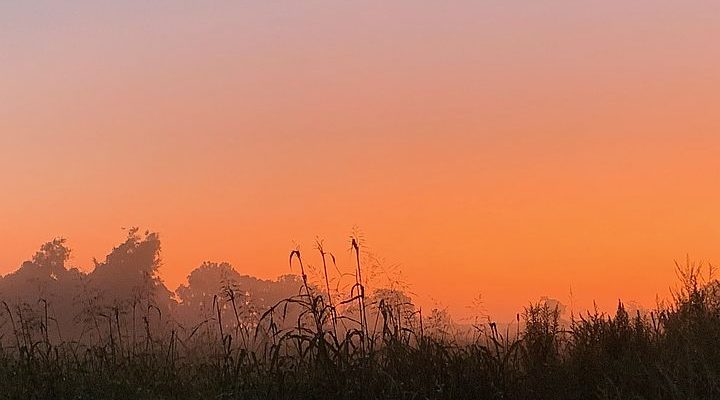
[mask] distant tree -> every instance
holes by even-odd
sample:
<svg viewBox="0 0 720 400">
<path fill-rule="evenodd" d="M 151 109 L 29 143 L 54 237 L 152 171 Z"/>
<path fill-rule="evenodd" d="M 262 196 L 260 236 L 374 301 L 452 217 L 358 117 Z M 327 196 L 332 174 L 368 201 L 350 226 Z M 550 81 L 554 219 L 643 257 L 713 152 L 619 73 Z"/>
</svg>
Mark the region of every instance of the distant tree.
<svg viewBox="0 0 720 400">
<path fill-rule="evenodd" d="M 169 308 L 172 301 L 173 294 L 164 285 L 158 274 L 158 270 L 161 264 L 160 253 L 161 245 L 158 233 L 145 232 L 142 236 L 137 228 L 131 228 L 124 242 L 113 249 L 103 262 L 95 261 L 95 268 L 89 275 L 89 279 L 95 289 L 99 291 L 106 306 L 125 306 L 133 304 L 141 304 L 146 307 L 151 306 L 158 307 L 164 310 Z"/>
<path fill-rule="evenodd" d="M 93 328 L 98 340 L 113 342 L 121 341 L 134 349 L 140 343 L 149 343 L 153 337 L 162 335 L 172 328 L 172 312 L 176 304 L 173 293 L 167 289 L 157 273 L 161 263 L 160 255 L 161 243 L 158 233 L 146 232 L 141 235 L 136 227 L 128 231 L 127 239 L 111 251 L 102 263 L 95 260 L 95 269 L 87 275 L 80 296 L 76 300 L 82 307 L 78 315 L 80 321 Z"/>
<path fill-rule="evenodd" d="M 179 303 L 176 310 L 176 315 L 179 321 L 187 327 L 191 327 L 209 319 L 216 319 L 219 308 L 225 328 L 232 328 L 240 318 L 241 313 L 245 313 L 246 295 L 237 287 L 240 276 L 229 263 L 205 262 L 189 274 L 187 284 L 180 285 L 176 290 Z"/>
<path fill-rule="evenodd" d="M 188 283 L 179 286 L 176 291 L 179 302 L 177 309 L 178 320 L 182 322 L 187 328 L 211 319 L 216 322 L 218 317 L 218 309 L 225 329 L 234 329 L 241 325 L 252 327 L 256 325 L 261 314 L 280 301 L 298 294 L 302 282 L 299 277 L 292 275 L 281 276 L 277 281 L 263 280 L 251 276 L 239 274 L 230 263 L 205 262 L 188 275 Z"/>
<path fill-rule="evenodd" d="M 61 340 L 63 333 L 69 334 L 73 327 L 72 317 L 75 313 L 74 305 L 70 294 L 75 292 L 80 283 L 82 273 L 76 268 L 68 269 L 66 264 L 69 259 L 71 251 L 67 246 L 65 238 L 58 238 L 42 245 L 30 261 L 25 261 L 18 270 L 0 279 L 0 300 L 4 302 L 2 314 L 5 318 L 9 318 L 8 312 L 13 313 L 15 319 L 20 318 L 26 323 L 39 325 L 46 334 L 45 339 Z"/>
</svg>

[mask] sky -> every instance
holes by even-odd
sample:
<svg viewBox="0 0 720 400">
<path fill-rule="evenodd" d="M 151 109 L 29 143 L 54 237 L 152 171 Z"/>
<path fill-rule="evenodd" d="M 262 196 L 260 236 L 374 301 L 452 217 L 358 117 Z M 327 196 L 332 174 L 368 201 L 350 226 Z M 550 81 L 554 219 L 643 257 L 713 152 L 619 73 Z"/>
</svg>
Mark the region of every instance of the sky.
<svg viewBox="0 0 720 400">
<path fill-rule="evenodd" d="M 5 1 L 0 9 L 0 273 L 11 273 L 45 241 L 63 235 L 73 248 L 72 264 L 87 270 L 125 238 L 124 226 L 159 231 L 163 241 L 162 278 L 174 289 L 204 260 L 229 261 L 241 272 L 269 279 L 289 272 L 288 252 L 298 245 L 312 264 L 315 238 L 322 237 L 342 265 L 351 265 L 349 234 L 359 229 L 366 245 L 389 269 L 402 271 L 402 278 L 425 307 L 446 307 L 457 316 L 473 312 L 467 308 L 479 294 L 486 312 L 507 319 L 541 296 L 554 297 L 578 311 L 597 305 L 610 310 L 620 298 L 650 307 L 675 284 L 674 261 L 720 262 L 720 157 L 720 3 L 713 1 L 495 1 L 152 1 Z"/>
</svg>

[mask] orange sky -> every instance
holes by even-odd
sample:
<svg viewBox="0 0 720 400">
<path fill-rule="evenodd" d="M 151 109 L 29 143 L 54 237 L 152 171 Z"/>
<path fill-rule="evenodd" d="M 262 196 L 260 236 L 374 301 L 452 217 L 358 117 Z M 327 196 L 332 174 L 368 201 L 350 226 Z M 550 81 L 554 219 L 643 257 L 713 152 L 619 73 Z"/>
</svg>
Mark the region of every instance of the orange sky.
<svg viewBox="0 0 720 400">
<path fill-rule="evenodd" d="M 720 3 L 712 1 L 565 2 L 504 1 L 440 2 L 219 2 L 210 7 L 170 1 L 147 2 L 4 2 L 0 10 L 0 273 L 16 269 L 43 241 L 65 235 L 75 250 L 73 263 L 86 269 L 124 238 L 120 227 L 137 226 L 159 231 L 164 241 L 163 279 L 174 289 L 202 260 L 228 260 L 242 272 L 268 278 L 288 272 L 287 254 L 295 241 L 309 253 L 316 235 L 322 235 L 343 264 L 350 262 L 346 238 L 357 224 L 375 253 L 402 268 L 405 279 L 428 307 L 436 300 L 460 315 L 480 292 L 488 312 L 506 319 L 530 301 L 547 294 L 568 304 L 571 286 L 576 309 L 590 307 L 594 298 L 604 308 L 612 307 L 618 297 L 652 306 L 657 293 L 665 296 L 674 279 L 673 260 L 686 258 L 720 262 L 720 186 Z"/>
</svg>

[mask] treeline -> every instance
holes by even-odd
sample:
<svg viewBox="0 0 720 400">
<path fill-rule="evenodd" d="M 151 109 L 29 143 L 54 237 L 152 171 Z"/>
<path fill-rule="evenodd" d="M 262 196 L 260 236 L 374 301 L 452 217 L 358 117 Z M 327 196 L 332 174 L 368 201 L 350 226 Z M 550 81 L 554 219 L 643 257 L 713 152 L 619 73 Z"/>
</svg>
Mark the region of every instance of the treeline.
<svg viewBox="0 0 720 400">
<path fill-rule="evenodd" d="M 94 268 L 88 273 L 67 266 L 71 252 L 65 239 L 56 239 L 43 245 L 36 254 L 16 271 L 0 278 L 0 299 L 2 306 L 0 313 L 0 331 L 5 342 L 17 332 L 29 344 L 37 340 L 32 333 L 42 333 L 41 337 L 53 343 L 70 340 L 85 343 L 99 343 L 112 339 L 119 342 L 145 337 L 148 330 L 159 332 L 192 329 L 199 323 L 214 316 L 216 305 L 221 305 L 226 314 L 225 297 L 230 296 L 237 302 L 238 317 L 250 324 L 257 321 L 259 314 L 282 299 L 298 294 L 299 277 L 292 275 L 281 276 L 278 280 L 263 280 L 239 273 L 228 263 L 204 263 L 189 274 L 188 283 L 171 292 L 159 277 L 161 243 L 157 233 L 147 232 L 141 234 L 138 229 L 131 229 L 125 241 L 113 249 L 103 261 L 94 260 Z"/>
<path fill-rule="evenodd" d="M 316 252 L 322 260 L 322 266 L 305 265 L 298 250 L 292 252 L 297 274 L 285 274 L 272 281 L 241 274 L 228 262 L 205 262 L 190 273 L 187 282 L 172 292 L 157 275 L 161 264 L 161 243 L 158 233 L 129 229 L 126 239 L 112 250 L 102 261 L 94 260 L 94 267 L 87 273 L 68 266 L 71 252 L 65 239 L 59 238 L 43 244 L 33 257 L 17 270 L 0 278 L 0 346 L 11 351 L 41 343 L 54 345 L 71 342 L 86 346 L 120 346 L 121 352 L 135 353 L 140 349 L 151 346 L 155 338 L 169 337 L 200 339 L 206 344 L 221 340 L 229 334 L 249 348 L 263 347 L 267 332 L 259 325 L 264 317 L 272 321 L 268 327 L 275 331 L 283 331 L 305 321 L 302 304 L 287 299 L 296 299 L 301 293 L 320 293 L 324 302 L 333 309 L 335 331 L 346 331 L 358 321 L 377 330 L 380 312 L 390 304 L 398 311 L 393 314 L 399 323 L 418 324 L 413 301 L 393 283 L 385 286 L 374 284 L 370 294 L 365 294 L 368 276 L 361 285 L 359 279 L 361 256 L 358 242 L 354 241 L 358 264 L 343 272 L 335 262 L 335 257 L 317 242 Z M 352 292 L 353 301 L 347 301 L 347 291 Z M 375 275 L 377 271 L 371 266 L 368 271 Z"/>
<path fill-rule="evenodd" d="M 68 252 L 62 239 L 46 244 L 24 267 L 0 281 L 4 307 L 0 359 L 0 398 L 45 399 L 127 399 L 520 399 L 720 399 L 720 286 L 711 267 L 705 274 L 700 266 L 689 263 L 678 268 L 680 283 L 672 298 L 646 313 L 629 313 L 621 301 L 612 316 L 596 311 L 571 316 L 567 323 L 562 322 L 559 304 L 547 301 L 532 304 L 519 313 L 513 330 L 477 320 L 470 331 L 459 331 L 441 311 L 424 313 L 396 286 L 368 289 L 368 265 L 355 238 L 351 242 L 356 262 L 347 272 L 334 265 L 334 257 L 318 243 L 316 267 L 304 264 L 304 254 L 293 250 L 289 260 L 299 273 L 270 282 L 239 275 L 229 264 L 205 263 L 190 275 L 188 284 L 171 293 L 157 277 L 159 242 L 157 235 L 135 231 L 89 274 L 65 268 Z"/>
</svg>

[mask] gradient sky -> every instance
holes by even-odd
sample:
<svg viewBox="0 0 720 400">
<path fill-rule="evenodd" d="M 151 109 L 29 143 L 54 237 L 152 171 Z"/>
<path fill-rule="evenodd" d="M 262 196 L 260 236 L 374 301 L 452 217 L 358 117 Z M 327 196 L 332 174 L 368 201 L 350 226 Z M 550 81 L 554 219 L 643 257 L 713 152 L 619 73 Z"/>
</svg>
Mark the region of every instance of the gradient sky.
<svg viewBox="0 0 720 400">
<path fill-rule="evenodd" d="M 373 251 L 403 271 L 404 278 L 428 307 L 438 301 L 460 315 L 479 293 L 488 312 L 507 319 L 531 300 L 547 295 L 569 304 L 571 286 L 575 310 L 590 307 L 594 298 L 602 308 L 611 308 L 619 297 L 653 306 L 656 294 L 665 296 L 674 281 L 673 260 L 720 261 L 720 2 L 714 1 L 495 1 L 229 1 L 225 2 L 163 1 L 4 1 L 0 9 L 0 273 L 11 272 L 47 239 L 66 236 L 74 250 L 72 263 L 86 269 L 123 239 L 121 227 L 136 226 L 159 231 L 164 241 L 162 276 L 173 289 L 203 260 L 230 261 L 242 272 L 269 278 L 288 272 L 287 255 L 295 242 L 309 253 L 318 234 L 344 265 L 350 262 L 348 236 L 357 224 Z"/>
</svg>

